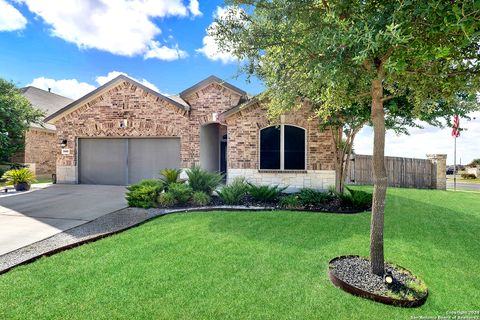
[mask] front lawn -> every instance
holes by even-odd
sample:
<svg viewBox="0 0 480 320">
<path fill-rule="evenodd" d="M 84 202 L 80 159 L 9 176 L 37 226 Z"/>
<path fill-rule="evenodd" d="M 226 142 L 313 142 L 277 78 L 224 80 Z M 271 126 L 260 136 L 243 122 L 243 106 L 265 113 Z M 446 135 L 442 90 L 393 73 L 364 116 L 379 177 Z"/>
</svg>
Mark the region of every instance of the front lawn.
<svg viewBox="0 0 480 320">
<path fill-rule="evenodd" d="M 342 215 L 280 211 L 274 212 L 219 212 L 175 214 L 160 218 L 115 236 L 19 267 L 0 277 L 0 319 L 261 319 L 409 319 L 413 316 L 448 316 L 447 312 L 478 310 L 480 298 L 480 275 L 478 271 L 480 255 L 480 195 L 475 193 L 403 189 L 390 189 L 387 197 L 385 239 L 386 259 L 407 268 L 423 279 L 429 287 L 430 295 L 425 305 L 418 309 L 404 309 L 380 304 L 352 296 L 332 286 L 326 273 L 328 261 L 338 255 L 349 254 L 368 255 L 370 214 Z"/>
</svg>

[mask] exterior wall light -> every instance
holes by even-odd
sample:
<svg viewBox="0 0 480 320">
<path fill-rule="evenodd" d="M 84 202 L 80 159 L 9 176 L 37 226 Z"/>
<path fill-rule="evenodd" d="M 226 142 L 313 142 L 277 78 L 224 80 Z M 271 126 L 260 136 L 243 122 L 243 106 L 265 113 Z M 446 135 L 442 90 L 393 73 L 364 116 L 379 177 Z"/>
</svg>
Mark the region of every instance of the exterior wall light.
<svg viewBox="0 0 480 320">
<path fill-rule="evenodd" d="M 67 145 L 67 141 L 68 140 L 64 139 L 62 140 L 60 145 L 62 149 L 66 147 Z"/>
</svg>

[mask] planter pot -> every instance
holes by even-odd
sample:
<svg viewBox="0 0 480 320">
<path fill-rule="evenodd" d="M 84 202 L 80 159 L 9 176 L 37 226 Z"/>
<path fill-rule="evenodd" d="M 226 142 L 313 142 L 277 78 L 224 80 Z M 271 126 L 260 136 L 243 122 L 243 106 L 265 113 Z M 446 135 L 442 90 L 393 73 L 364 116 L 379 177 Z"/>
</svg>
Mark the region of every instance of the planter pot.
<svg viewBox="0 0 480 320">
<path fill-rule="evenodd" d="M 24 183 L 18 183 L 14 185 L 15 190 L 18 191 L 26 191 L 30 190 L 30 185 L 31 187 L 30 183 L 22 182 Z"/>
</svg>

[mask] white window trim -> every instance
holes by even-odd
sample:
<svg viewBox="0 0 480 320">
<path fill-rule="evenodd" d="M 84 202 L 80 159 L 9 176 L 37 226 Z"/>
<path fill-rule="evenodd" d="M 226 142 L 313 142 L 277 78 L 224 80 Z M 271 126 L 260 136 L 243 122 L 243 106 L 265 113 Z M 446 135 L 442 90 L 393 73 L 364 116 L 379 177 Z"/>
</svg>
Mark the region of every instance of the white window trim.
<svg viewBox="0 0 480 320">
<path fill-rule="evenodd" d="M 258 170 L 291 171 L 307 171 L 307 152 L 308 140 L 307 129 L 297 125 L 285 123 L 280 123 L 282 124 L 277 124 L 268 126 L 260 129 L 258 133 Z M 305 140 L 305 148 L 304 146 L 305 154 L 305 160 L 304 169 L 284 169 L 285 153 L 284 146 L 285 142 L 284 133 L 284 126 L 290 126 L 299 128 L 304 130 L 305 137 L 304 142 Z M 272 127 L 280 127 L 280 169 L 265 169 L 261 168 L 261 134 L 262 130 L 267 129 Z"/>
</svg>

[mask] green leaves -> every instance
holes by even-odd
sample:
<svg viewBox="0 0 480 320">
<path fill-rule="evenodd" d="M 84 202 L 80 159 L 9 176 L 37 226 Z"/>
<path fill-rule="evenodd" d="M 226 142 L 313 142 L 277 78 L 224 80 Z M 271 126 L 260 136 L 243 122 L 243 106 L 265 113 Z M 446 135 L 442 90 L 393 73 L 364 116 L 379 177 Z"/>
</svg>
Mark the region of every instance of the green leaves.
<svg viewBox="0 0 480 320">
<path fill-rule="evenodd" d="M 39 123 L 43 116 L 43 112 L 31 106 L 30 102 L 26 98 L 22 96 L 20 92 L 13 83 L 0 79 L 0 161 L 8 161 L 13 154 L 23 148 L 24 144 L 24 135 L 31 123 Z"/>
</svg>

